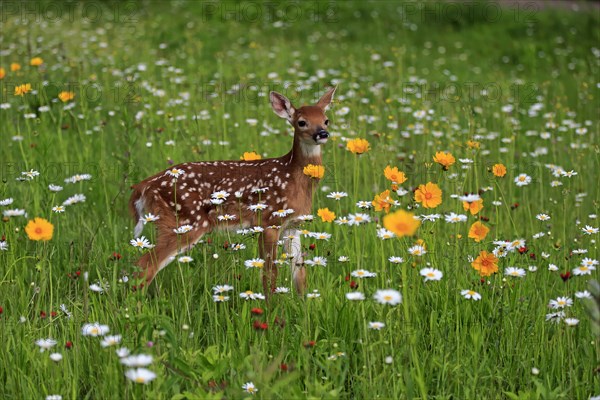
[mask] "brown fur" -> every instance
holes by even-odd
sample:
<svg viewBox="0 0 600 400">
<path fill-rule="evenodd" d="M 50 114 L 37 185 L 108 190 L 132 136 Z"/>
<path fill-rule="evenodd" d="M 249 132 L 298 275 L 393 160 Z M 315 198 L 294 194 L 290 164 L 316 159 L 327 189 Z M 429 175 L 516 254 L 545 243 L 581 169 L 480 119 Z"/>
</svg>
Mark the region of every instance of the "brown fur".
<svg viewBox="0 0 600 400">
<path fill-rule="evenodd" d="M 129 203 L 129 210 L 137 222 L 145 211 L 161 217 L 155 222 L 158 232 L 156 246 L 136 263 L 143 269 L 140 275 L 149 284 L 161 268 L 167 265 L 170 258 L 190 248 L 205 234 L 218 227 L 263 226 L 259 248 L 261 256 L 265 261 L 263 276 L 263 285 L 267 294 L 276 287 L 277 269 L 273 263 L 276 258 L 280 230 L 270 227 L 274 225 L 289 226 L 297 216 L 311 212 L 313 193 L 319 181 L 305 175 L 302 170 L 307 164 L 321 165 L 320 147 L 313 135 L 327 130 L 325 110 L 330 103 L 335 89 L 330 89 L 316 105 L 295 109 L 288 99 L 274 92 L 270 93 L 273 110 L 293 125 L 295 130 L 293 146 L 289 153 L 281 157 L 251 161 L 221 161 L 184 163 L 150 177 L 135 185 Z M 305 286 L 306 272 L 302 267 L 295 276 L 295 286 L 300 292 Z M 212 193 L 226 191 L 230 194 L 220 206 L 211 203 Z M 293 209 L 295 213 L 283 218 L 271 214 L 281 209 Z M 266 204 L 268 208 L 259 213 L 249 210 L 248 206 L 260 203 Z M 176 234 L 173 230 L 182 225 L 192 225 L 192 229 L 184 234 Z M 236 219 L 231 221 L 219 221 L 217 217 L 226 214 L 236 215 Z M 184 172 L 176 179 L 167 173 L 175 168 Z M 263 194 L 252 191 L 259 188 L 268 188 Z M 239 198 L 234 195 L 235 191 L 243 191 Z M 303 121 L 307 126 L 299 127 L 299 121 Z"/>
</svg>

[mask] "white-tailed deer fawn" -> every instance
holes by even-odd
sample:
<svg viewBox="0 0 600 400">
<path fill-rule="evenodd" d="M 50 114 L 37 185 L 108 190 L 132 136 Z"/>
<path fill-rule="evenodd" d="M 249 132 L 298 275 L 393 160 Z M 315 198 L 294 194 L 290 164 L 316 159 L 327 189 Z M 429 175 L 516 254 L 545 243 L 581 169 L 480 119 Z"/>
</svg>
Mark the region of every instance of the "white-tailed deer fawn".
<svg viewBox="0 0 600 400">
<path fill-rule="evenodd" d="M 270 93 L 271 106 L 278 116 L 287 120 L 294 128 L 294 137 L 292 150 L 282 157 L 249 161 L 213 161 L 184 163 L 152 176 L 133 186 L 129 207 L 136 221 L 135 236 L 139 236 L 143 227 L 142 218 L 145 211 L 160 217 L 156 222 L 158 233 L 155 247 L 141 257 L 137 264 L 142 270 L 141 275 L 147 285 L 176 255 L 189 249 L 205 234 L 219 228 L 233 228 L 259 226 L 263 228 L 259 241 L 260 256 L 265 262 L 263 268 L 263 286 L 267 295 L 276 288 L 277 266 L 273 263 L 277 256 L 277 244 L 280 236 L 285 238 L 285 250 L 291 257 L 293 282 L 297 291 L 302 294 L 306 284 L 306 271 L 303 264 L 299 232 L 292 227 L 295 217 L 311 212 L 313 194 L 318 180 L 304 174 L 303 169 L 309 164 L 322 165 L 320 145 L 325 143 L 330 135 L 327 130 L 329 122 L 324 112 L 332 100 L 336 88 L 330 88 L 315 105 L 295 108 L 285 96 L 275 92 Z"/>
</svg>

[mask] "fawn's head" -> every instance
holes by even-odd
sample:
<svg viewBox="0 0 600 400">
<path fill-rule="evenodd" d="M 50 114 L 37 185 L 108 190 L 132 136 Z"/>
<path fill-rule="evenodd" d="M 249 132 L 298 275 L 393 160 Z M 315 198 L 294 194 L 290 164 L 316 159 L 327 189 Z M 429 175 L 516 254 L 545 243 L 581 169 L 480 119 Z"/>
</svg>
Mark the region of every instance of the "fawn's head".
<svg viewBox="0 0 600 400">
<path fill-rule="evenodd" d="M 325 93 L 315 105 L 301 107 L 296 109 L 286 97 L 279 93 L 272 91 L 270 94 L 270 99 L 273 110 L 278 116 L 287 120 L 294 128 L 295 132 L 295 136 L 299 139 L 301 144 L 314 146 L 326 143 L 329 136 L 328 127 L 329 121 L 324 113 L 332 101 L 336 87 L 332 87 Z"/>
</svg>

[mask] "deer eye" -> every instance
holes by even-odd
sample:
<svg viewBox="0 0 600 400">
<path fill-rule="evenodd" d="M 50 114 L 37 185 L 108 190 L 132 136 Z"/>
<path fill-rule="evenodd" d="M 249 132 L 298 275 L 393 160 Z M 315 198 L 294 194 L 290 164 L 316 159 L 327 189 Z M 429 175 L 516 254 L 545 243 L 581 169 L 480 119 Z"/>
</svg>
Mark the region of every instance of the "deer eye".
<svg viewBox="0 0 600 400">
<path fill-rule="evenodd" d="M 307 125 L 306 121 L 302 120 L 298 121 L 298 126 L 301 127 L 306 127 Z"/>
<path fill-rule="evenodd" d="M 327 126 L 329 125 L 329 120 L 327 120 L 329 119 L 325 120 L 324 124 Z"/>
</svg>

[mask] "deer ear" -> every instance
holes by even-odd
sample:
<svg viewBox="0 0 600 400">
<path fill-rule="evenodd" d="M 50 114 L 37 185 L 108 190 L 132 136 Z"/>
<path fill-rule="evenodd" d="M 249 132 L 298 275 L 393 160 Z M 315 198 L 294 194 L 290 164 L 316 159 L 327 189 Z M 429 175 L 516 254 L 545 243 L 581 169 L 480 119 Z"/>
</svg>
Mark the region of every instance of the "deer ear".
<svg viewBox="0 0 600 400">
<path fill-rule="evenodd" d="M 287 120 L 291 123 L 295 112 L 295 108 L 287 98 L 281 94 L 274 91 L 270 91 L 270 99 L 271 105 L 274 111 L 278 116 Z"/>
<path fill-rule="evenodd" d="M 333 99 L 334 94 L 337 88 L 337 86 L 330 88 L 320 99 L 317 103 L 316 105 L 325 111 L 329 106 Z"/>
</svg>

